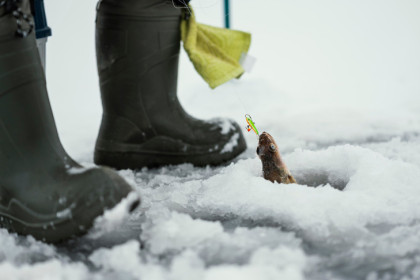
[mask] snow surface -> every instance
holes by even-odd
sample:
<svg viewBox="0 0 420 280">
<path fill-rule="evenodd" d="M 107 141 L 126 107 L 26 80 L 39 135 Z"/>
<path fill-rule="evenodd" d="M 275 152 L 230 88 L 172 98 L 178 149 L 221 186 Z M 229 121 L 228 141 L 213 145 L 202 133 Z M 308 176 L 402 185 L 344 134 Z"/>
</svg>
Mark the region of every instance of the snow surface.
<svg viewBox="0 0 420 280">
<path fill-rule="evenodd" d="M 187 164 L 137 172 L 125 170 L 119 173 L 132 184 L 143 200 L 139 210 L 111 227 L 97 227 L 95 233 L 59 246 L 46 245 L 29 237 L 19 237 L 0 228 L 0 279 L 334 279 L 420 279 L 420 53 L 420 2 L 416 0 L 293 1 L 271 0 L 260 2 L 249 0 L 232 0 L 232 27 L 252 32 L 253 40 L 250 53 L 258 59 L 252 73 L 212 91 L 195 72 L 183 52 L 181 56 L 179 96 L 187 111 L 198 118 L 230 117 L 245 126 L 244 114 L 250 114 L 260 132 L 268 131 L 276 140 L 287 165 L 300 184 L 288 185 L 273 184 L 261 178 L 261 164 L 255 153 L 257 139 L 254 133 L 246 133 L 249 149 L 229 166 L 197 168 Z M 51 101 L 62 142 L 71 155 L 86 166 L 92 166 L 92 154 L 101 114 L 94 50 L 94 0 L 46 0 L 48 19 L 54 33 L 47 46 L 47 77 Z M 222 24 L 221 0 L 192 0 L 198 21 L 215 25 Z"/>
</svg>

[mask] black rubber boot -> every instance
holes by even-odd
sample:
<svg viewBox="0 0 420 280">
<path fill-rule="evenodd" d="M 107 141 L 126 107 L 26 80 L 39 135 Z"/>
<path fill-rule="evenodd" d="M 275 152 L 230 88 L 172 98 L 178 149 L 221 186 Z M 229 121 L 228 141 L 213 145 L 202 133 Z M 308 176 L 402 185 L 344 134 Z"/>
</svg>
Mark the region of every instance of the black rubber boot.
<svg viewBox="0 0 420 280">
<path fill-rule="evenodd" d="M 180 31 L 181 9 L 175 8 L 171 0 L 102 0 L 98 5 L 98 12 L 96 28 L 96 42 L 98 66 L 103 107 L 103 117 L 95 151 L 95 163 L 121 169 L 128 168 L 135 169 L 172 164 L 191 163 L 198 166 L 217 165 L 231 160 L 246 149 L 246 144 L 240 129 L 236 123 L 228 120 L 213 120 L 205 122 L 191 117 L 182 108 L 177 97 L 177 84 L 178 62 L 180 47 Z"/>
<path fill-rule="evenodd" d="M 95 168 L 85 169 L 70 158 L 63 149 L 58 137 L 46 90 L 45 79 L 34 37 L 34 31 L 25 37 L 30 29 L 28 23 L 32 21 L 27 0 L 6 2 L 23 2 L 19 4 L 0 7 L 0 225 L 13 232 L 25 235 L 31 235 L 38 239 L 48 242 L 58 242 L 86 232 L 91 226 L 95 218 L 103 213 L 105 209 L 113 207 L 131 192 L 132 188 L 112 170 L 104 168 Z M 135 207 L 139 200 L 134 199 L 131 206 Z M 19 18 L 20 24 L 16 23 Z"/>
</svg>

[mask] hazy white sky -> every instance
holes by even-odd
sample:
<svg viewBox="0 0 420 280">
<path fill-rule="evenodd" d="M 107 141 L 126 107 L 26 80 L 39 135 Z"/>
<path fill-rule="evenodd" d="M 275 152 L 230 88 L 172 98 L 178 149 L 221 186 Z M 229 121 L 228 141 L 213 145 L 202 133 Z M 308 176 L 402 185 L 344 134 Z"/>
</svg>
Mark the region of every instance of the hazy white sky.
<svg viewBox="0 0 420 280">
<path fill-rule="evenodd" d="M 420 73 L 420 16 L 420 1 L 412 0 L 363 0 L 347 1 L 325 0 L 314 1 L 310 0 L 291 1 L 279 0 L 270 0 L 262 2 L 251 0 L 231 0 L 233 28 L 249 31 L 254 35 L 251 53 L 259 59 L 258 74 L 275 83 L 281 82 L 283 90 L 305 93 L 309 91 L 319 94 L 327 92 L 337 94 L 337 90 L 345 95 L 357 92 L 373 92 L 402 91 L 411 93 L 420 91 L 419 81 Z M 68 55 L 77 49 L 77 55 L 66 62 L 75 67 L 78 63 L 77 58 L 93 67 L 94 14 L 95 0 L 45 0 L 49 23 L 54 32 L 54 37 L 51 41 L 51 56 L 60 57 L 63 51 Z M 198 21 L 214 25 L 222 26 L 222 0 L 194 0 L 190 3 L 195 7 Z M 265 29 L 270 31 L 260 33 Z"/>
<path fill-rule="evenodd" d="M 344 106 L 355 99 L 360 100 L 360 106 L 370 108 L 383 106 L 388 111 L 396 106 L 420 111 L 420 2 L 415 0 L 317 0 L 302 0 L 298 1 L 274 0 L 261 1 L 249 0 L 232 0 L 232 28 L 251 32 L 253 37 L 250 53 L 257 58 L 257 63 L 252 73 L 245 75 L 241 81 L 249 82 L 256 81 L 260 84 L 268 85 L 279 94 L 287 94 L 308 104 L 314 103 L 335 106 Z M 91 124 L 86 127 L 98 127 L 101 112 L 94 46 L 94 24 L 96 0 L 45 0 L 49 24 L 53 30 L 53 37 L 49 40 L 47 48 L 47 77 L 53 109 L 61 130 L 73 131 L 79 124 L 70 117 L 76 109 Z M 194 95 L 219 97 L 219 103 L 224 105 L 226 94 L 222 88 L 212 92 L 198 75 L 182 52 L 179 85 L 181 102 L 191 99 Z M 223 0 L 192 0 L 192 4 L 196 11 L 197 21 L 218 26 L 223 24 Z M 194 113 L 201 114 L 198 108 L 186 108 Z M 238 105 L 234 103 L 225 105 L 231 107 Z M 219 112 L 215 109 L 213 114 L 217 116 Z"/>
</svg>

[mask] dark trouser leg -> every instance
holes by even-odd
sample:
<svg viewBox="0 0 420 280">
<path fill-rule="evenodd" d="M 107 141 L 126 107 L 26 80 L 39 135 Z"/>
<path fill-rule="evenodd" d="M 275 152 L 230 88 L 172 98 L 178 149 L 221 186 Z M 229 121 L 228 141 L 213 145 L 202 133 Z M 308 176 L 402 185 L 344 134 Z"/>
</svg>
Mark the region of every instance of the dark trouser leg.
<svg viewBox="0 0 420 280">
<path fill-rule="evenodd" d="M 26 37 L 22 38 L 16 36 L 16 30 L 20 30 L 16 19 L 11 13 L 19 8 L 31 19 L 27 0 L 16 6 L 0 7 L 0 225 L 19 234 L 32 235 L 36 238 L 49 242 L 57 242 L 84 233 L 92 224 L 94 218 L 103 213 L 104 209 L 112 207 L 131 192 L 131 188 L 126 182 L 110 169 L 98 168 L 85 169 L 70 158 L 64 150 L 58 137 L 47 94 L 45 80 L 33 32 Z M 28 26 L 27 21 L 23 23 L 22 29 L 27 30 Z"/>
<path fill-rule="evenodd" d="M 119 168 L 133 168 L 152 167 L 169 164 L 192 163 L 199 166 L 220 164 L 232 159 L 245 150 L 246 145 L 239 127 L 233 122 L 221 120 L 204 122 L 191 117 L 182 108 L 177 97 L 177 84 L 178 62 L 180 47 L 180 30 L 181 10 L 175 8 L 171 0 L 102 0 L 99 8 L 96 29 L 96 39 L 98 67 L 104 113 L 95 151 L 95 163 Z"/>
</svg>

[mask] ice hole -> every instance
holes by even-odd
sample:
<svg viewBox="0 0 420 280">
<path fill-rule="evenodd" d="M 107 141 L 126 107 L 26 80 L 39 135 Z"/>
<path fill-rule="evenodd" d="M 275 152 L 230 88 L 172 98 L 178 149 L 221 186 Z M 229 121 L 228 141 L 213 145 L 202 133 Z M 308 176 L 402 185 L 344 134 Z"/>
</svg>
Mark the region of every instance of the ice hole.
<svg viewBox="0 0 420 280">
<path fill-rule="evenodd" d="M 349 182 L 349 178 L 343 178 L 343 177 L 333 173 L 330 173 L 324 170 L 304 170 L 294 174 L 295 178 L 299 184 L 308 186 L 313 187 L 323 186 L 328 184 L 332 187 L 339 190 L 343 190 Z"/>
</svg>

